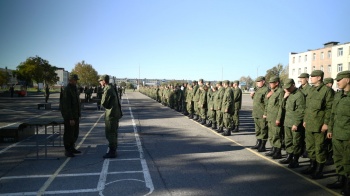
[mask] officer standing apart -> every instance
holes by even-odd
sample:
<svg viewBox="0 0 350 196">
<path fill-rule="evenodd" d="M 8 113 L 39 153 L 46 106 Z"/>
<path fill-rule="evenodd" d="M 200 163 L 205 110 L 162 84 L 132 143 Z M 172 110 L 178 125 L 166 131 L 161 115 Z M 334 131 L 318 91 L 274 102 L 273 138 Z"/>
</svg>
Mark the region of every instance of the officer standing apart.
<svg viewBox="0 0 350 196">
<path fill-rule="evenodd" d="M 47 103 L 49 98 L 50 93 L 48 85 L 46 85 L 45 90 L 44 97 L 45 95 L 45 103 Z"/>
<path fill-rule="evenodd" d="M 342 188 L 343 195 L 350 195 L 350 130 L 350 90 L 350 71 L 343 71 L 338 73 L 336 79 L 338 86 L 338 88 L 342 90 L 336 93 L 332 107 L 331 117 L 328 128 L 329 128 L 327 135 L 328 138 L 332 138 L 333 150 L 333 156 L 334 162 L 338 176 L 338 180 L 334 183 L 326 185 L 329 188 Z"/>
<path fill-rule="evenodd" d="M 100 85 L 103 87 L 103 93 L 101 101 L 101 105 L 105 108 L 105 136 L 109 143 L 109 151 L 102 157 L 105 158 L 116 158 L 117 156 L 117 151 L 116 153 L 117 146 L 118 130 L 119 124 L 119 120 L 122 116 L 121 106 L 119 100 L 118 95 L 114 87 L 110 84 L 109 83 L 109 76 L 107 75 L 102 75 L 99 80 Z"/>
<path fill-rule="evenodd" d="M 253 100 L 253 110 L 252 115 L 254 119 L 255 128 L 255 132 L 257 140 L 256 145 L 251 148 L 254 149 L 258 149 L 259 152 L 263 152 L 267 150 L 266 149 L 265 147 L 268 137 L 268 133 L 267 122 L 265 118 L 263 118 L 263 115 L 265 111 L 266 100 L 266 96 L 269 91 L 268 89 L 265 85 L 265 78 L 266 77 L 260 76 L 256 79 L 256 88 L 255 92 L 252 92 L 250 96 Z"/>
<path fill-rule="evenodd" d="M 76 84 L 79 79 L 76 74 L 71 74 L 69 77 L 69 82 L 63 91 L 62 94 L 60 106 L 61 106 L 61 113 L 64 120 L 64 133 L 63 137 L 65 150 L 65 156 L 69 157 L 73 157 L 77 154 L 82 152 L 75 149 L 75 142 L 77 141 L 79 134 L 79 120 L 81 116 L 81 112 L 79 95 L 78 90 Z"/>
<path fill-rule="evenodd" d="M 326 136 L 326 130 L 327 132 L 331 113 L 331 109 L 334 95 L 329 87 L 324 85 L 323 80 L 324 72 L 320 70 L 314 70 L 311 74 L 311 82 L 313 85 L 309 91 L 308 95 L 306 98 L 306 106 L 303 126 L 304 126 L 306 131 L 305 136 L 306 147 L 310 160 L 310 164 L 308 168 L 302 171 L 303 174 L 311 174 L 313 179 L 319 179 L 323 177 L 323 171 L 324 165 L 326 161 L 326 156 L 325 151 L 323 147 Z"/>
</svg>

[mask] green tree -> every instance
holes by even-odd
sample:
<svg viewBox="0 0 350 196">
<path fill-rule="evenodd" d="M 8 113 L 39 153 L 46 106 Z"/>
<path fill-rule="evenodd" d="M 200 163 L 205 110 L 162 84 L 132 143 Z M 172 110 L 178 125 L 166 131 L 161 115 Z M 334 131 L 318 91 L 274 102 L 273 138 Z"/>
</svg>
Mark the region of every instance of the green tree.
<svg viewBox="0 0 350 196">
<path fill-rule="evenodd" d="M 71 72 L 73 74 L 77 74 L 79 78 L 78 83 L 79 85 L 84 86 L 96 86 L 99 84 L 98 81 L 98 75 L 97 71 L 93 68 L 91 64 L 84 63 L 86 62 L 84 61 L 77 63 L 74 68 Z"/>
<path fill-rule="evenodd" d="M 122 87 L 126 87 L 127 85 L 124 81 L 120 83 L 121 88 Z"/>
<path fill-rule="evenodd" d="M 0 86 L 8 84 L 10 77 L 9 73 L 7 72 L 7 68 L 4 70 L 0 70 Z"/>
<path fill-rule="evenodd" d="M 288 65 L 286 66 L 285 66 L 280 74 L 280 79 L 283 84 L 283 80 L 284 82 L 288 77 L 289 79 L 289 65 Z"/>
<path fill-rule="evenodd" d="M 34 81 L 34 82 L 39 83 L 52 84 L 56 83 L 59 79 L 56 73 L 57 67 L 53 66 L 50 65 L 48 61 L 38 56 L 34 56 L 36 57 L 30 57 L 25 60 L 27 61 L 22 62 L 18 65 L 16 71 L 15 70 L 13 74 L 15 74 L 19 80 L 25 81 L 26 85 L 27 85 Z"/>
<path fill-rule="evenodd" d="M 254 86 L 254 82 L 250 76 L 244 77 L 246 76 L 242 76 L 240 79 L 240 82 L 245 82 L 246 84 L 245 89 L 248 90 L 250 90 L 248 89 Z"/>
<path fill-rule="evenodd" d="M 133 89 L 134 87 L 135 86 L 131 83 L 130 82 L 126 83 L 126 88 L 129 89 Z"/>
</svg>

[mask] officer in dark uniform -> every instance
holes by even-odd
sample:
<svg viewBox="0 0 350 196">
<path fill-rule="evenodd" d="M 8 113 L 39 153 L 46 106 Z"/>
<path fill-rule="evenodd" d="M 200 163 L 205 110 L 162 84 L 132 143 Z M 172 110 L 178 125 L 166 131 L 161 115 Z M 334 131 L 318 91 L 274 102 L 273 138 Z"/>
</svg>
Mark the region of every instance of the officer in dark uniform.
<svg viewBox="0 0 350 196">
<path fill-rule="evenodd" d="M 77 141 L 79 134 L 79 120 L 81 116 L 81 112 L 79 95 L 78 90 L 76 84 L 79 79 L 76 74 L 71 74 L 69 77 L 69 83 L 65 88 L 62 93 L 62 97 L 60 105 L 61 105 L 61 113 L 64 120 L 64 133 L 63 137 L 65 150 L 65 156 L 69 157 L 73 157 L 77 154 L 82 152 L 76 149 L 75 148 L 75 142 Z"/>
</svg>

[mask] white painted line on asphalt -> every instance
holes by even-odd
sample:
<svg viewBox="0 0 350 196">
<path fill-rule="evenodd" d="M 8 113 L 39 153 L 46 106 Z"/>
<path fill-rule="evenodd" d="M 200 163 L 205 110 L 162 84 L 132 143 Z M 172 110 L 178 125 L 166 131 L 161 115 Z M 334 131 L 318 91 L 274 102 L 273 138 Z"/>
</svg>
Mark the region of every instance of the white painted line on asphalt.
<svg viewBox="0 0 350 196">
<path fill-rule="evenodd" d="M 103 165 L 99 180 L 97 187 L 98 192 L 99 190 L 99 195 L 103 195 L 103 191 L 105 188 L 107 176 L 108 171 L 109 161 L 111 159 L 105 159 Z"/>
<path fill-rule="evenodd" d="M 44 194 L 46 190 L 57 176 L 70 160 L 71 159 L 70 157 L 66 159 L 66 160 L 56 171 L 44 184 L 39 190 L 37 194 L 37 196 L 40 196 Z M 78 149 L 80 147 L 87 137 L 95 127 L 97 125 L 100 120 L 103 115 L 104 117 L 104 113 L 100 115 L 100 116 L 95 123 L 91 128 L 85 135 L 83 139 L 81 141 L 77 146 Z"/>
<path fill-rule="evenodd" d="M 154 191 L 154 187 L 153 183 L 149 170 L 146 160 L 144 158 L 144 154 L 141 143 L 140 138 L 138 133 L 137 128 L 132 111 L 131 107 L 129 107 L 130 114 L 134 131 L 135 135 L 136 142 L 139 150 L 140 154 L 141 163 L 144 175 L 146 186 L 151 190 L 145 195 L 149 195 Z M 129 101 L 128 96 L 127 98 L 128 104 L 130 104 Z"/>
</svg>

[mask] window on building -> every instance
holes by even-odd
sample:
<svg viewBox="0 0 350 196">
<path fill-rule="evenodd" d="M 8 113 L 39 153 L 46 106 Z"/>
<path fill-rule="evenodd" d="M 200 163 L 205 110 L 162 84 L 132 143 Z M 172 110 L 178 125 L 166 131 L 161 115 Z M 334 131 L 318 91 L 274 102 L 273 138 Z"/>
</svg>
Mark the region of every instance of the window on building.
<svg viewBox="0 0 350 196">
<path fill-rule="evenodd" d="M 295 61 L 295 57 L 293 57 L 292 62 L 294 65 Z"/>
<path fill-rule="evenodd" d="M 316 60 L 316 53 L 313 53 L 313 60 Z"/>
<path fill-rule="evenodd" d="M 301 56 L 299 56 L 299 59 L 298 61 L 300 64 L 301 60 Z"/>
<path fill-rule="evenodd" d="M 338 56 L 343 56 L 343 48 L 338 48 Z"/>
<path fill-rule="evenodd" d="M 338 64 L 337 66 L 338 70 L 337 68 L 338 72 L 344 71 L 343 70 L 343 65 L 342 64 Z"/>
<path fill-rule="evenodd" d="M 314 65 L 312 68 L 312 72 L 313 71 L 316 69 Z"/>
<path fill-rule="evenodd" d="M 299 68 L 298 71 L 298 75 L 302 74 L 301 73 L 301 68 Z"/>
<path fill-rule="evenodd" d="M 331 58 L 331 51 L 328 51 L 328 58 Z"/>
<path fill-rule="evenodd" d="M 328 64 L 328 72 L 331 73 L 331 69 L 332 69 L 330 64 L 329 66 Z"/>
<path fill-rule="evenodd" d="M 307 55 L 305 55 L 304 60 L 305 63 L 307 60 Z"/>
<path fill-rule="evenodd" d="M 321 52 L 321 59 L 324 59 L 324 52 Z"/>
<path fill-rule="evenodd" d="M 322 64 L 320 67 L 321 72 L 322 71 L 324 71 L 324 68 Z"/>
<path fill-rule="evenodd" d="M 304 67 L 304 73 L 307 73 L 307 67 Z"/>
</svg>

